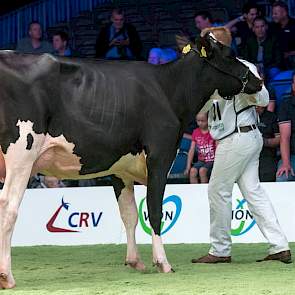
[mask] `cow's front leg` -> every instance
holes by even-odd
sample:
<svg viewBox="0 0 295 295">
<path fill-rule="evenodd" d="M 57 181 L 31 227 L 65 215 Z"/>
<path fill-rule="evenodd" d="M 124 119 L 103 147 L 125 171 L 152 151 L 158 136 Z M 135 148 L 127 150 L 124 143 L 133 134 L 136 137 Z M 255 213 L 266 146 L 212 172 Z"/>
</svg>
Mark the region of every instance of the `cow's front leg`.
<svg viewBox="0 0 295 295">
<path fill-rule="evenodd" d="M 165 251 L 160 234 L 161 230 L 162 208 L 162 204 L 165 187 L 167 180 L 167 175 L 174 158 L 174 153 L 170 155 L 164 152 L 158 156 L 148 156 L 148 179 L 147 198 L 147 202 L 149 219 L 152 229 L 153 257 L 153 263 L 158 267 L 159 271 L 167 273 L 169 272 L 173 272 L 173 270 L 167 259 Z"/>
<path fill-rule="evenodd" d="M 112 176 L 112 182 L 118 202 L 121 217 L 125 227 L 127 239 L 127 253 L 126 257 L 125 264 L 130 267 L 141 271 L 145 269 L 145 264 L 141 261 L 136 242 L 135 235 L 135 231 L 138 221 L 138 213 L 134 195 L 134 189 L 132 180 L 124 179 Z"/>
<path fill-rule="evenodd" d="M 11 265 L 11 240 L 13 231 L 18 213 L 18 209 L 22 199 L 31 171 L 31 166 L 23 167 L 20 166 L 19 169 L 6 169 L 7 172 L 5 182 L 3 189 L 0 194 L 0 287 L 6 289 L 15 287 L 15 281 L 12 274 Z"/>
<path fill-rule="evenodd" d="M 39 154 L 39 152 L 44 141 L 44 135 L 35 133 L 32 129 L 33 124 L 30 122 L 19 122 L 16 124 L 19 128 L 19 137 L 16 142 L 10 144 L 4 156 L 6 171 L 4 186 L 0 194 L 0 288 L 13 288 L 15 285 L 15 281 L 12 274 L 11 265 L 11 240 L 20 204 L 30 176 L 33 164 Z"/>
</svg>

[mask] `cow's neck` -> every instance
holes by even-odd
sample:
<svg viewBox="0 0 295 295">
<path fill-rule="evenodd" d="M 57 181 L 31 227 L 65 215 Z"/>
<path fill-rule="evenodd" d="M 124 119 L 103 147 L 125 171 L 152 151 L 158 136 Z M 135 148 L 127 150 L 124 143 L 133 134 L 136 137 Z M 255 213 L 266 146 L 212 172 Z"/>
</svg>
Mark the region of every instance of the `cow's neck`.
<svg viewBox="0 0 295 295">
<path fill-rule="evenodd" d="M 161 82 L 165 85 L 170 85 L 163 88 L 169 100 L 174 112 L 183 124 L 181 125 L 187 125 L 194 115 L 201 109 L 207 98 L 208 99 L 213 92 L 211 94 L 209 88 L 203 86 L 207 81 L 205 67 L 207 66 L 198 56 L 188 56 L 165 66 L 161 70 Z"/>
</svg>

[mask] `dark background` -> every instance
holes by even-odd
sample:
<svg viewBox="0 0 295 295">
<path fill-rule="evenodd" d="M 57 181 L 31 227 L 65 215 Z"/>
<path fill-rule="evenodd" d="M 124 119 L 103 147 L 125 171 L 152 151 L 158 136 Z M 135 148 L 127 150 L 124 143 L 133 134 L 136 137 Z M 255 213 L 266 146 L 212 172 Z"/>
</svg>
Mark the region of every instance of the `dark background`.
<svg viewBox="0 0 295 295">
<path fill-rule="evenodd" d="M 14 10 L 32 2 L 36 2 L 33 0 L 1 0 L 0 3 L 0 15 L 1 15 Z"/>
</svg>

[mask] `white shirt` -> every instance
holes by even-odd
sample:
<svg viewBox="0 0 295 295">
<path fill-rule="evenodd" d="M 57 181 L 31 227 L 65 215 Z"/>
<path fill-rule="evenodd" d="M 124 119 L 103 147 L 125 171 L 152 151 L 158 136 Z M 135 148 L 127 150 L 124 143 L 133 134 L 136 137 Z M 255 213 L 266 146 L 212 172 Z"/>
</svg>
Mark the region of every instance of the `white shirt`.
<svg viewBox="0 0 295 295">
<path fill-rule="evenodd" d="M 269 95 L 267 90 L 263 84 L 262 90 L 254 94 L 249 95 L 244 93 L 239 94 L 235 96 L 230 100 L 226 100 L 219 95 L 217 90 L 211 97 L 211 105 L 209 109 L 208 121 L 208 125 L 210 132 L 211 136 L 216 140 L 222 139 L 235 132 L 236 127 L 241 126 L 245 126 L 252 125 L 257 123 L 257 115 L 255 109 L 255 105 L 262 106 L 266 106 L 269 101 Z M 250 71 L 256 76 L 260 78 L 257 71 L 256 66 L 244 60 L 239 60 L 249 67 Z"/>
</svg>

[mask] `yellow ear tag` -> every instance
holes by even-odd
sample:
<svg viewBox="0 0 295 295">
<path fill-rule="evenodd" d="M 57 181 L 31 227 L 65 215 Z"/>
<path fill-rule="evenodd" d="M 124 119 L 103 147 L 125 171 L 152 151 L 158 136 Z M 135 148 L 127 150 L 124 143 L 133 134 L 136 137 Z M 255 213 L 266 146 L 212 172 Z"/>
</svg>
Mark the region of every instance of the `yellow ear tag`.
<svg viewBox="0 0 295 295">
<path fill-rule="evenodd" d="M 189 44 L 187 45 L 183 48 L 182 53 L 185 54 L 189 53 L 191 50 L 191 45 Z"/>
<path fill-rule="evenodd" d="M 204 46 L 202 46 L 200 54 L 200 57 L 207 57 L 207 55 L 206 50 Z"/>
</svg>

